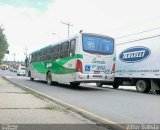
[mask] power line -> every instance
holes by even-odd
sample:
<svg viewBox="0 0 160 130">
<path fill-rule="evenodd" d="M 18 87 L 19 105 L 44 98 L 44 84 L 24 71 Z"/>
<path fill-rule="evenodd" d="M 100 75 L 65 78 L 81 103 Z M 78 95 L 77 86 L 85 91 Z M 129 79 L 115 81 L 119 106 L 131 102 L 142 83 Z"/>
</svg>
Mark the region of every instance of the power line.
<svg viewBox="0 0 160 130">
<path fill-rule="evenodd" d="M 118 39 L 130 36 L 143 33 L 151 31 L 160 29 L 160 27 L 156 27 L 158 28 L 155 28 L 143 31 L 136 33 L 123 36 L 115 38 Z"/>
<path fill-rule="evenodd" d="M 156 16 L 156 17 L 149 18 L 144 20 L 138 21 L 140 22 L 133 23 L 123 26 L 117 28 L 111 29 L 111 31 L 103 32 L 104 33 L 112 32 L 112 31 L 115 32 L 112 30 L 116 30 L 115 31 L 124 29 L 130 27 L 142 24 L 143 23 L 145 23 L 156 19 L 160 19 L 160 16 Z"/>
</svg>

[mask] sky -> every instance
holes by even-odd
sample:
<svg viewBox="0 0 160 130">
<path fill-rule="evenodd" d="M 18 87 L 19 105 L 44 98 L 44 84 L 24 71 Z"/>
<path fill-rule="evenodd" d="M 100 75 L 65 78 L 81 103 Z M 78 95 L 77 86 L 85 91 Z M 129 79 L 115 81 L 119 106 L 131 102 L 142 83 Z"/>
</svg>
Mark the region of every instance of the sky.
<svg viewBox="0 0 160 130">
<path fill-rule="evenodd" d="M 7 38 L 9 44 L 9 48 L 10 54 L 6 54 L 4 60 L 14 60 L 14 53 L 16 54 L 15 59 L 17 61 L 24 61 L 25 57 L 25 48 L 28 48 L 27 54 L 42 47 L 55 43 L 57 41 L 67 38 L 67 26 L 61 22 L 68 22 L 73 25 L 70 28 L 70 36 L 77 34 L 81 29 L 83 32 L 96 33 L 111 36 L 115 38 L 130 34 L 136 33 L 154 28 L 160 27 L 160 7 L 159 9 L 160 1 L 158 0 L 0 0 L 0 26 L 5 29 L 5 34 Z"/>
</svg>

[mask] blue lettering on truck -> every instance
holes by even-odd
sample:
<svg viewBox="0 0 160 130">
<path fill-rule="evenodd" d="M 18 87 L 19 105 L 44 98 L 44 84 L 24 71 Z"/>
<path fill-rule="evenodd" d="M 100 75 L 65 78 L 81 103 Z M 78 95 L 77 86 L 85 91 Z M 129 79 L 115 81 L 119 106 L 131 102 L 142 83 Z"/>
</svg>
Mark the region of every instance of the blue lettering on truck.
<svg viewBox="0 0 160 130">
<path fill-rule="evenodd" d="M 129 63 L 132 63 L 139 62 L 149 57 L 151 53 L 150 49 L 146 47 L 140 46 L 135 46 L 137 47 L 133 47 L 126 49 L 120 53 L 119 57 L 121 61 Z"/>
</svg>

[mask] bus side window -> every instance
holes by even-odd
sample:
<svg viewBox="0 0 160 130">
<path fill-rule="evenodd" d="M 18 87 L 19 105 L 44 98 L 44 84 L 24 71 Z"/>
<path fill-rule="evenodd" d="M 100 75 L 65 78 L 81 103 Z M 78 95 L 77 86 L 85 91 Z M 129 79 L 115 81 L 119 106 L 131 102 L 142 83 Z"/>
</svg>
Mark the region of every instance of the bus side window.
<svg viewBox="0 0 160 130">
<path fill-rule="evenodd" d="M 34 61 L 34 54 L 32 54 L 31 59 L 31 63 L 35 62 Z"/>
<path fill-rule="evenodd" d="M 45 49 L 44 52 L 44 61 L 47 61 L 47 49 Z"/>
<path fill-rule="evenodd" d="M 37 52 L 37 61 L 40 61 L 40 54 L 41 53 Z"/>
<path fill-rule="evenodd" d="M 42 50 L 40 50 L 39 52 L 39 56 L 41 56 L 39 58 L 41 62 L 42 60 Z"/>
<path fill-rule="evenodd" d="M 46 58 L 47 60 L 51 60 L 51 47 L 48 47 L 47 49 L 47 53 Z"/>
<path fill-rule="evenodd" d="M 59 45 L 54 46 L 52 47 L 51 58 L 54 59 L 58 59 L 59 55 Z"/>
<path fill-rule="evenodd" d="M 58 59 L 59 57 L 59 51 L 60 45 L 57 45 L 55 49 L 55 53 L 56 51 L 55 55 L 55 59 Z"/>
<path fill-rule="evenodd" d="M 68 52 L 69 46 L 69 42 L 68 41 L 61 44 L 60 53 L 60 58 L 63 58 L 68 57 Z"/>
<path fill-rule="evenodd" d="M 33 56 L 33 62 L 36 62 L 36 53 L 34 53 Z"/>
<path fill-rule="evenodd" d="M 69 53 L 70 57 L 74 56 L 75 54 L 76 41 L 76 39 L 74 39 L 70 41 L 70 46 Z"/>
<path fill-rule="evenodd" d="M 36 62 L 38 62 L 38 52 L 36 52 Z"/>
</svg>

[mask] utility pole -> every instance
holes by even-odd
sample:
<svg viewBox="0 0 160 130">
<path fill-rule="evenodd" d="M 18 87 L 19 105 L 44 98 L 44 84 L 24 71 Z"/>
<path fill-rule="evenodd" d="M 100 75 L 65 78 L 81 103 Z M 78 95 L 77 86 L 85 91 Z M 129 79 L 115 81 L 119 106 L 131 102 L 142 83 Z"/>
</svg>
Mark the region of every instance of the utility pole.
<svg viewBox="0 0 160 130">
<path fill-rule="evenodd" d="M 15 64 L 15 59 L 16 53 L 13 53 L 14 58 L 14 62 Z"/>
<path fill-rule="evenodd" d="M 25 52 L 26 57 L 25 60 L 25 66 L 28 67 L 28 56 L 27 58 L 28 52 L 27 54 L 28 49 L 26 45 Z"/>
<path fill-rule="evenodd" d="M 68 23 L 70 22 L 65 22 L 61 21 L 61 23 L 67 25 L 68 27 L 68 38 L 69 36 L 69 30 L 70 26 L 73 26 L 73 24 Z"/>
<path fill-rule="evenodd" d="M 28 49 L 26 45 L 25 51 L 26 59 L 27 57 L 27 53 Z"/>
</svg>

